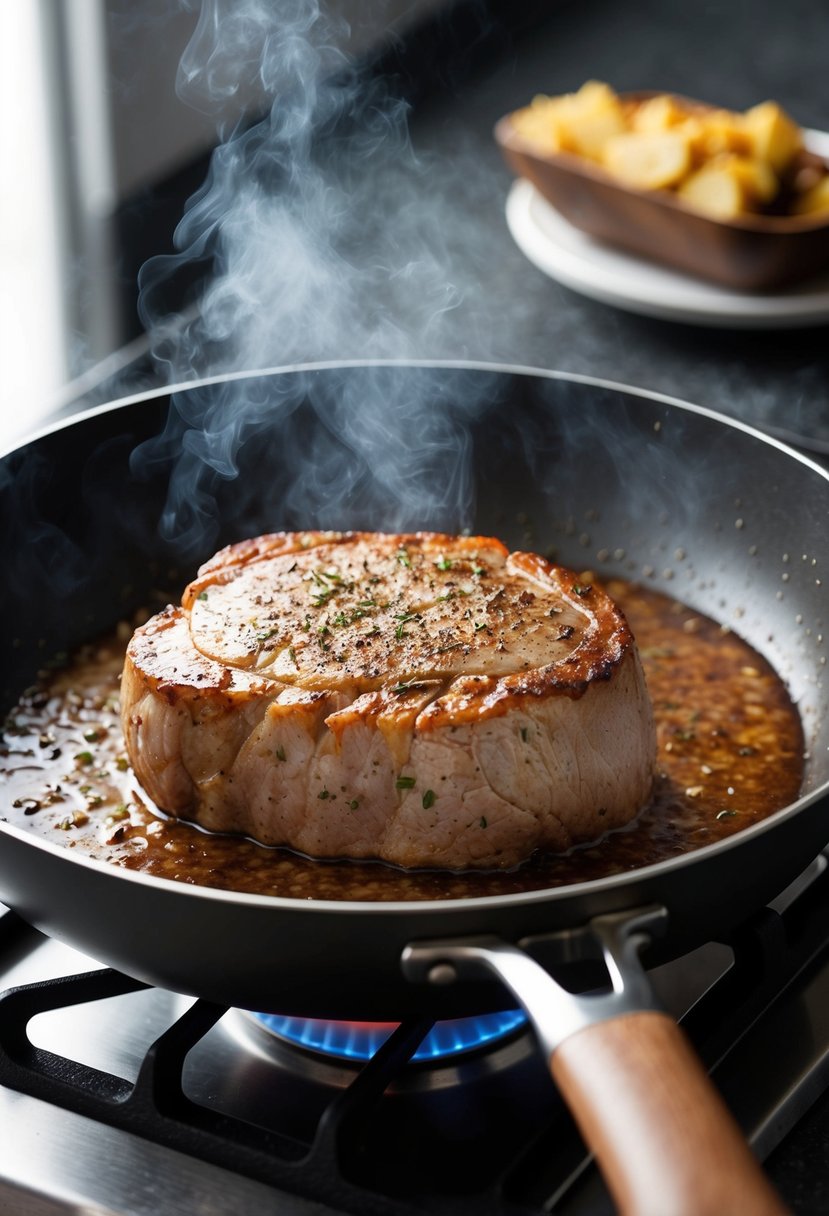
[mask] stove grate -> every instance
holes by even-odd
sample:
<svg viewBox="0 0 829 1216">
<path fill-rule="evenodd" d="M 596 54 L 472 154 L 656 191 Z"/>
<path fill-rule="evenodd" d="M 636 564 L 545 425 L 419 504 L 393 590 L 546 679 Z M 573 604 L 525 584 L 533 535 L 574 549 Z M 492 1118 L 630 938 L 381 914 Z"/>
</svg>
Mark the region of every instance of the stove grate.
<svg viewBox="0 0 829 1216">
<path fill-rule="evenodd" d="M 0 995 L 0 1084 L 282 1189 L 372 1216 L 411 1212 L 408 1204 L 399 1208 L 378 1196 L 377 1205 L 362 1189 L 352 1188 L 337 1166 L 343 1145 L 366 1105 L 377 1100 L 432 1026 L 424 1020 L 403 1023 L 346 1090 L 330 1104 L 311 1145 L 226 1115 L 190 1100 L 181 1084 L 186 1056 L 227 1010 L 205 1001 L 197 1001 L 149 1048 L 134 1083 L 34 1046 L 27 1035 L 27 1023 L 38 1013 L 141 991 L 149 986 L 108 968 L 13 988 Z"/>
</svg>

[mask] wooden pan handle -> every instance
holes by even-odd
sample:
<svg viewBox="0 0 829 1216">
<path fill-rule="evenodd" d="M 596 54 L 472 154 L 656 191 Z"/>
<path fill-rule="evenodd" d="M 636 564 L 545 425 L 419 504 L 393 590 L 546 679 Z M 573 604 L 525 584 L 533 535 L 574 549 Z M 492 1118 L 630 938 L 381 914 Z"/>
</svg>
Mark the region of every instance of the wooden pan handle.
<svg viewBox="0 0 829 1216">
<path fill-rule="evenodd" d="M 634 1012 L 583 1028 L 562 1042 L 549 1058 L 553 1078 L 593 1152 L 622 1216 L 780 1216 L 787 1210 L 766 1179 L 735 1122 L 675 1021 L 659 1011 Z"/>
</svg>

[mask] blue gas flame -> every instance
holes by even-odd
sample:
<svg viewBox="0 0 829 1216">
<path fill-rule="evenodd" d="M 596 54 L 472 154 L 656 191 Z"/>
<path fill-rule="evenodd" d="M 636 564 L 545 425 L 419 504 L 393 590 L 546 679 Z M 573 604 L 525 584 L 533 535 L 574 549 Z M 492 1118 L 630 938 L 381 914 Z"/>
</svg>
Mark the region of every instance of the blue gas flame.
<svg viewBox="0 0 829 1216">
<path fill-rule="evenodd" d="M 394 1023 L 335 1021 L 256 1013 L 253 1017 L 280 1039 L 331 1057 L 355 1061 L 368 1061 L 397 1027 Z M 416 1061 L 434 1061 L 459 1055 L 508 1036 L 526 1023 L 526 1017 L 521 1010 L 509 1010 L 479 1016 L 437 1022 L 411 1058 Z"/>
</svg>

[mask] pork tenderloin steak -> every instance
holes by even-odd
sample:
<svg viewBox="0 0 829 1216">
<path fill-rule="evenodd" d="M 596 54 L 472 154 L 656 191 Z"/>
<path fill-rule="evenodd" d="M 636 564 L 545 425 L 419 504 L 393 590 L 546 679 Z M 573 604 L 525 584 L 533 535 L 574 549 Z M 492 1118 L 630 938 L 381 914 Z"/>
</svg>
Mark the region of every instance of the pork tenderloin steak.
<svg viewBox="0 0 829 1216">
<path fill-rule="evenodd" d="M 212 830 L 244 834 L 265 845 L 286 846 L 310 857 L 377 859 L 408 868 L 509 868 L 540 850 L 561 851 L 629 822 L 651 795 L 656 747 L 652 711 L 636 646 L 623 614 L 602 589 L 535 554 L 509 551 L 496 539 L 426 533 L 303 532 L 270 534 L 229 546 L 204 565 L 181 599 L 139 628 L 129 643 L 122 680 L 122 719 L 128 755 L 140 784 L 159 808 Z"/>
</svg>

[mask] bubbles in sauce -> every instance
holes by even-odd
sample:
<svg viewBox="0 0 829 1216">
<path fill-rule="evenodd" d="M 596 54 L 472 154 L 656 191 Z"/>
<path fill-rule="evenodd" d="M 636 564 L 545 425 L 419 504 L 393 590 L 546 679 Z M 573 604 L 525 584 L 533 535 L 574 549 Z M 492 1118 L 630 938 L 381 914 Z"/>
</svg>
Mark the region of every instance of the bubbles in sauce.
<svg viewBox="0 0 829 1216">
<path fill-rule="evenodd" d="M 69 849 L 112 864 L 187 883 L 299 899 L 368 900 L 454 899 L 522 892 L 595 879 L 667 859 L 742 830 L 796 800 L 802 780 L 803 737 L 799 717 L 780 679 L 763 659 L 732 632 L 659 593 L 611 581 L 606 588 L 622 606 L 636 636 L 654 706 L 658 735 L 658 776 L 654 798 L 631 825 L 561 856 L 536 856 L 515 871 L 491 873 L 406 872 L 378 863 L 316 861 L 235 837 L 212 834 L 158 812 L 142 794 L 131 773 L 120 730 L 118 686 L 128 628 L 83 650 L 69 667 L 45 677 L 25 695 L 6 721 L 0 758 L 0 792 L 5 820 Z"/>
</svg>

